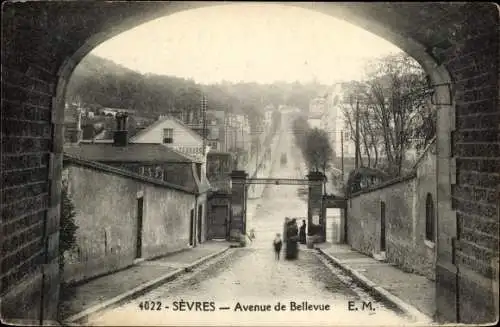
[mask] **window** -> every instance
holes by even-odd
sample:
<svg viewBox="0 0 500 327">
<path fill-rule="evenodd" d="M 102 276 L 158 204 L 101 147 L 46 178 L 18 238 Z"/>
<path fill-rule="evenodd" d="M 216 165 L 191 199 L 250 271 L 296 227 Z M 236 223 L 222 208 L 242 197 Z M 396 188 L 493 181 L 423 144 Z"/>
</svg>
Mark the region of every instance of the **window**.
<svg viewBox="0 0 500 327">
<path fill-rule="evenodd" d="M 169 144 L 173 143 L 173 129 L 169 128 L 165 129 L 163 129 L 163 143 L 165 143 Z"/>
<path fill-rule="evenodd" d="M 426 231 L 425 236 L 427 241 L 435 242 L 435 217 L 434 206 L 432 197 L 431 193 L 428 193 L 426 199 Z"/>
</svg>

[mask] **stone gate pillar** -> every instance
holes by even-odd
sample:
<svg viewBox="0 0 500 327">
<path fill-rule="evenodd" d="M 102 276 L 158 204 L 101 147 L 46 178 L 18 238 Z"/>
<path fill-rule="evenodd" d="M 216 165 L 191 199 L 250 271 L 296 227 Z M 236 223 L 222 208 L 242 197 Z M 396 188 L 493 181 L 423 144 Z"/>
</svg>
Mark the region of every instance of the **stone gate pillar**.
<svg viewBox="0 0 500 327">
<path fill-rule="evenodd" d="M 229 230 L 230 240 L 237 240 L 239 234 L 246 234 L 246 200 L 247 196 L 246 183 L 246 179 L 248 174 L 241 170 L 234 170 L 231 174 L 231 208 L 230 223 Z"/>
<path fill-rule="evenodd" d="M 311 230 L 313 226 L 320 226 L 322 229 L 321 238 L 323 243 L 326 235 L 326 224 L 324 215 L 322 201 L 323 203 L 323 187 L 324 175 L 320 172 L 310 172 L 307 176 L 310 182 L 313 182 L 309 185 L 308 204 L 308 235 L 312 235 Z"/>
</svg>

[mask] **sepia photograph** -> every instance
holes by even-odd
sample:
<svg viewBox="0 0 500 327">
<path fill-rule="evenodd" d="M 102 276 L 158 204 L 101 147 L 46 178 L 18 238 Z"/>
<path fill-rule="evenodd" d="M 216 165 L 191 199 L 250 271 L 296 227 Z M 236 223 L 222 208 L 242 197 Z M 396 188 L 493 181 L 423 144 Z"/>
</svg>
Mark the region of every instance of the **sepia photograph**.
<svg viewBox="0 0 500 327">
<path fill-rule="evenodd" d="M 2 2 L 1 193 L 1 254 L 0 317 L 3 324 L 16 326 L 414 326 L 497 325 L 499 314 L 500 184 L 499 33 L 499 6 L 492 2 L 291 2 L 245 1 L 10 1 Z"/>
</svg>

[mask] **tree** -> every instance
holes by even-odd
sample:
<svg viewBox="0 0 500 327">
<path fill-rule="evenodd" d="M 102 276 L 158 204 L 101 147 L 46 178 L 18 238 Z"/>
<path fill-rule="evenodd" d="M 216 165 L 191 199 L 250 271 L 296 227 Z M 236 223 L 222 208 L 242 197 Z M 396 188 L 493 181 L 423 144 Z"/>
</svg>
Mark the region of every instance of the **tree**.
<svg viewBox="0 0 500 327">
<path fill-rule="evenodd" d="M 326 173 L 330 166 L 332 162 L 334 155 L 329 139 L 327 132 L 323 130 L 317 128 L 313 128 L 308 131 L 306 135 L 305 150 L 305 158 L 307 163 L 310 170 L 315 171 Z"/>
<path fill-rule="evenodd" d="M 306 148 L 306 136 L 310 128 L 306 118 L 303 115 L 299 116 L 293 121 L 292 130 L 294 134 L 295 141 L 297 146 L 302 150 Z"/>
<path fill-rule="evenodd" d="M 73 203 L 69 196 L 68 191 L 67 184 L 63 183 L 62 192 L 62 201 L 60 221 L 59 248 L 59 259 L 60 269 L 63 270 L 64 266 L 64 253 L 72 248 L 76 242 L 76 232 L 78 228 L 75 222 L 76 211 Z"/>
<path fill-rule="evenodd" d="M 368 161 L 368 167 L 376 168 L 380 164 L 379 159 L 382 154 L 385 158 L 386 172 L 393 176 L 401 175 L 407 152 L 413 148 L 421 149 L 431 141 L 435 134 L 435 113 L 431 110 L 429 100 L 429 89 L 425 73 L 419 65 L 408 55 L 402 53 L 385 57 L 366 66 L 367 80 L 363 82 L 352 82 L 347 85 L 347 96 L 349 105 L 343 105 L 344 117 L 351 134 L 351 140 L 356 141 L 356 113 L 359 113 L 359 154 L 363 153 Z M 363 166 L 363 158 L 360 162 Z"/>
<path fill-rule="evenodd" d="M 359 134 L 359 142 L 360 146 L 357 150 L 357 154 L 360 162 L 360 166 L 365 166 L 363 155 L 367 160 L 367 166 L 375 168 L 379 163 L 380 150 L 382 141 L 380 131 L 374 123 L 373 113 L 368 103 L 362 99 L 367 93 L 366 85 L 359 82 L 351 82 L 346 85 L 348 102 L 341 105 L 345 123 L 349 130 L 349 140 L 357 144 L 356 123 L 356 119 L 360 120 L 358 124 Z"/>
</svg>

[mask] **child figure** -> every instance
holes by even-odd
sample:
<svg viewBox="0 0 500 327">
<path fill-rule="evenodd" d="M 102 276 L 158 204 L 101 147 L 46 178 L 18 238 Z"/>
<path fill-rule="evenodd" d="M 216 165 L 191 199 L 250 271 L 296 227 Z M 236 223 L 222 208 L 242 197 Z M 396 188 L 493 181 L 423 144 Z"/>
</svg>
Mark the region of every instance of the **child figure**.
<svg viewBox="0 0 500 327">
<path fill-rule="evenodd" d="M 249 233 L 248 236 L 249 239 L 252 243 L 255 238 L 255 230 L 252 228 Z"/>
<path fill-rule="evenodd" d="M 282 246 L 282 241 L 279 233 L 277 233 L 275 238 L 273 242 L 274 249 L 275 251 L 275 256 L 276 260 L 279 260 L 280 258 L 280 254 Z"/>
</svg>

